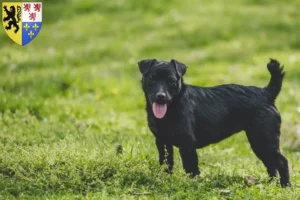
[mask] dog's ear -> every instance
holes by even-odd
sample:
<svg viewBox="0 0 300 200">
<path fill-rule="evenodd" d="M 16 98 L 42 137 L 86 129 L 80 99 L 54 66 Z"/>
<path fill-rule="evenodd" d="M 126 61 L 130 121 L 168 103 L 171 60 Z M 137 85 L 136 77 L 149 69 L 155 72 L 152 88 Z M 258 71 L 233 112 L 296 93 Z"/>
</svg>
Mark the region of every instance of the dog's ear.
<svg viewBox="0 0 300 200">
<path fill-rule="evenodd" d="M 177 61 L 178 60 L 172 59 L 171 62 L 174 66 L 178 76 L 180 77 L 184 76 L 185 72 L 186 74 L 187 67 L 186 65 L 182 63 Z"/>
<path fill-rule="evenodd" d="M 147 60 L 142 60 L 138 62 L 138 64 L 140 72 L 144 75 L 146 75 L 152 66 L 153 64 L 156 60 L 157 59 L 145 59 Z"/>
</svg>

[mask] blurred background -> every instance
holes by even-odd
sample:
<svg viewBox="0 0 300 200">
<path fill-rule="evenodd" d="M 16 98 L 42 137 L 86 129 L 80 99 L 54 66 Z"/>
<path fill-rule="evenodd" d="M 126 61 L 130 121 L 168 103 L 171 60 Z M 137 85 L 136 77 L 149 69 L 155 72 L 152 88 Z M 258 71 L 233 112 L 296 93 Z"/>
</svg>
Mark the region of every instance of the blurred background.
<svg viewBox="0 0 300 200">
<path fill-rule="evenodd" d="M 287 76 L 284 83 L 283 93 L 278 100 L 280 110 L 285 111 L 285 122 L 296 123 L 300 112 L 299 96 L 297 89 L 300 79 L 299 57 L 300 53 L 300 26 L 299 1 L 262 0 L 230 1 L 214 0 L 200 1 L 192 0 L 184 2 L 178 0 L 164 1 L 158 0 L 148 1 L 126 0 L 101 1 L 91 0 L 52 0 L 43 2 L 43 24 L 39 35 L 29 44 L 23 47 L 16 44 L 7 36 L 3 29 L 0 32 L 0 87 L 0 111 L 27 110 L 40 120 L 77 121 L 90 119 L 92 125 L 99 117 L 109 121 L 118 118 L 123 114 L 127 116 L 117 123 L 136 124 L 136 120 L 144 119 L 144 99 L 140 87 L 140 75 L 137 66 L 139 60 L 149 58 L 168 60 L 174 58 L 186 64 L 189 68 L 185 79 L 187 83 L 205 86 L 234 82 L 239 84 L 265 86 L 270 78 L 266 67 L 269 57 L 276 58 L 286 66 Z M 131 123 L 125 120 L 134 120 Z"/>
<path fill-rule="evenodd" d="M 264 87 L 270 79 L 266 66 L 270 58 L 276 58 L 284 65 L 287 72 L 282 92 L 277 101 L 277 106 L 283 117 L 282 132 L 282 148 L 286 150 L 291 158 L 300 148 L 300 96 L 299 92 L 300 74 L 300 1 L 296 0 L 232 0 L 228 1 L 218 0 L 187 1 L 173 0 L 153 0 L 149 1 L 127 0 L 51 0 L 43 1 L 43 23 L 41 31 L 35 39 L 24 47 L 18 45 L 11 40 L 1 27 L 0 34 L 0 96 L 1 128 L 0 139 L 7 155 L 10 149 L 14 149 L 11 143 L 26 146 L 58 143 L 69 135 L 78 136 L 77 140 L 85 149 L 108 148 L 120 143 L 126 147 L 141 142 L 150 141 L 141 149 L 152 149 L 150 157 L 156 161 L 156 152 L 152 135 L 148 129 L 146 121 L 144 97 L 140 85 L 141 75 L 136 64 L 140 60 L 150 58 L 161 60 L 177 59 L 189 66 L 185 78 L 185 83 L 206 86 L 228 83 L 259 86 Z M 224 148 L 246 140 L 244 135 L 235 137 L 219 148 Z M 207 151 L 215 151 L 213 147 Z"/>
<path fill-rule="evenodd" d="M 109 132 L 111 136 L 116 132 L 116 138 L 125 137 L 127 128 L 130 135 L 133 128 L 148 133 L 145 120 L 144 105 L 144 97 L 140 87 L 141 76 L 137 67 L 137 62 L 142 59 L 153 58 L 167 60 L 174 58 L 184 63 L 189 67 L 185 79 L 186 83 L 208 86 L 227 83 L 235 83 L 249 85 L 265 86 L 270 81 L 266 65 L 270 57 L 278 59 L 286 68 L 287 73 L 282 92 L 278 99 L 278 106 L 284 117 L 284 127 L 296 143 L 300 133 L 299 122 L 300 105 L 299 101 L 300 61 L 300 24 L 299 1 L 236 0 L 226 1 L 218 0 L 200 1 L 192 0 L 184 2 L 178 0 L 164 1 L 158 0 L 148 1 L 126 0 L 103 1 L 89 0 L 53 0 L 43 1 L 43 24 L 40 33 L 31 43 L 22 47 L 13 42 L 2 29 L 0 33 L 1 38 L 0 43 L 0 112 L 27 113 L 36 118 L 38 122 L 54 123 L 56 127 L 69 126 L 83 129 L 89 127 L 97 133 Z M 57 140 L 65 137 L 67 132 L 60 128 L 42 133 L 29 130 L 23 142 L 36 143 L 50 139 Z M 14 138 L 14 133 L 0 135 Z M 24 127 L 17 125 L 22 131 Z M 98 134 L 94 137 L 102 137 Z"/>
</svg>

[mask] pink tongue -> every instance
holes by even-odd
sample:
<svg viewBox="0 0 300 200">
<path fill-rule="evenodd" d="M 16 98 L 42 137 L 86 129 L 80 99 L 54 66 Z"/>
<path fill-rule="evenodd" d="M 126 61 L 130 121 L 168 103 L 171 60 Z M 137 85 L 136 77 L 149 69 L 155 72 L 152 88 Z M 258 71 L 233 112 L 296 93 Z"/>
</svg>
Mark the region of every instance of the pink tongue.
<svg viewBox="0 0 300 200">
<path fill-rule="evenodd" d="M 155 115 L 155 117 L 160 119 L 163 118 L 166 113 L 167 109 L 167 104 L 161 104 L 153 103 L 153 107 L 152 107 L 154 115 Z"/>
</svg>

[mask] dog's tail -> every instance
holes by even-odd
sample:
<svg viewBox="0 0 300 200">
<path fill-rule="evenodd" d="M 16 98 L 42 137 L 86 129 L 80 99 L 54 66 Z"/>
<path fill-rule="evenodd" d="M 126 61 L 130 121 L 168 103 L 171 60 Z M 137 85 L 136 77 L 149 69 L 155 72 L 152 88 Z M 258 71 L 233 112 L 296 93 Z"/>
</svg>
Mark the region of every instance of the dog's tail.
<svg viewBox="0 0 300 200">
<path fill-rule="evenodd" d="M 285 74 L 284 70 L 283 72 L 284 66 L 280 66 L 280 64 L 277 60 L 273 59 L 270 59 L 270 61 L 267 65 L 267 67 L 271 75 L 271 78 L 269 83 L 266 88 L 266 89 L 270 95 L 272 101 L 275 101 L 276 98 L 280 92 L 282 85 L 283 79 L 285 75 Z"/>
</svg>

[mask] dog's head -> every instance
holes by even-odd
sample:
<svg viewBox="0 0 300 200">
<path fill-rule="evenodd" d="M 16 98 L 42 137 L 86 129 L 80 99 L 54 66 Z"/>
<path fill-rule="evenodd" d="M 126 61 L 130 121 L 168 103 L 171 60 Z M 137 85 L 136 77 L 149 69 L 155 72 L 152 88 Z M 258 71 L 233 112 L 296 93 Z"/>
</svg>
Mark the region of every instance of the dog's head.
<svg viewBox="0 0 300 200">
<path fill-rule="evenodd" d="M 145 94 L 149 101 L 152 105 L 152 109 L 154 114 L 156 118 L 162 118 L 166 115 L 167 107 L 169 105 L 173 98 L 177 96 L 180 92 L 183 82 L 182 77 L 186 72 L 187 66 L 173 59 L 169 62 L 163 61 L 158 61 L 154 59 L 141 60 L 143 61 L 138 62 L 139 69 L 143 76 L 142 81 L 142 87 Z"/>
</svg>

